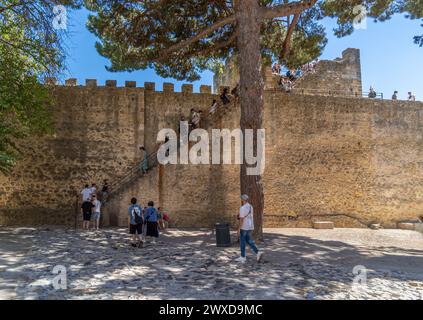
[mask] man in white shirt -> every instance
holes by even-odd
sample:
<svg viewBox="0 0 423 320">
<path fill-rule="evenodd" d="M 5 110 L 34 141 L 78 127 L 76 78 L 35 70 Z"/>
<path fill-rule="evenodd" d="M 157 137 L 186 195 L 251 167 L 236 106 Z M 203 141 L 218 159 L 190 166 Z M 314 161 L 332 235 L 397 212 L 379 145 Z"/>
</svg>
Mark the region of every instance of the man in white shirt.
<svg viewBox="0 0 423 320">
<path fill-rule="evenodd" d="M 247 262 L 246 261 L 246 244 L 248 244 L 253 252 L 256 254 L 257 261 L 259 262 L 262 257 L 262 252 L 259 252 L 252 238 L 252 231 L 254 230 L 253 211 L 253 207 L 248 203 L 249 197 L 245 194 L 241 196 L 241 201 L 242 205 L 240 209 L 239 219 L 240 221 L 240 244 L 241 256 L 235 261 L 243 263 Z"/>
<path fill-rule="evenodd" d="M 83 202 L 88 201 L 90 201 L 91 197 L 92 191 L 88 184 L 87 183 L 82 191 L 81 190 L 82 200 Z"/>
<path fill-rule="evenodd" d="M 91 196 L 94 195 L 98 194 L 97 193 L 97 187 L 95 183 L 93 183 L 90 189 L 91 191 Z"/>
</svg>

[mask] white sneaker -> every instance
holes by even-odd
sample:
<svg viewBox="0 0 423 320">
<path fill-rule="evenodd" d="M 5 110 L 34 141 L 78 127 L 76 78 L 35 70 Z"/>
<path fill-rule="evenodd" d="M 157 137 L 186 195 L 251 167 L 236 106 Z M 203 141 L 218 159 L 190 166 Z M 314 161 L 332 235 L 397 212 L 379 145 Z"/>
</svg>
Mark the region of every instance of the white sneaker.
<svg viewBox="0 0 423 320">
<path fill-rule="evenodd" d="M 261 252 L 258 252 L 257 256 L 256 259 L 257 257 L 257 262 L 261 262 L 260 261 L 263 255 L 263 252 L 259 251 Z"/>
<path fill-rule="evenodd" d="M 243 256 L 240 257 L 235 260 L 236 262 L 245 263 L 246 261 L 246 257 L 241 257 Z"/>
</svg>

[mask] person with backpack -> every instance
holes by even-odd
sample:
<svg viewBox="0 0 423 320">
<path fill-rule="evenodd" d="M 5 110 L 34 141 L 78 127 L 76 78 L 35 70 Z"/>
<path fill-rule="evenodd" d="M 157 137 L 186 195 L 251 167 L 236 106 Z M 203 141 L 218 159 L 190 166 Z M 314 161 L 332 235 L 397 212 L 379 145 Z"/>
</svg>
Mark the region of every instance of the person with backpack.
<svg viewBox="0 0 423 320">
<path fill-rule="evenodd" d="M 145 211 L 145 220 L 146 232 L 146 236 L 152 238 L 152 243 L 154 244 L 159 236 L 158 227 L 158 213 L 156 208 L 154 208 L 154 204 L 153 200 L 148 202 L 148 207 Z"/>
<path fill-rule="evenodd" d="M 136 246 L 141 247 L 143 246 L 142 235 L 144 221 L 142 208 L 137 204 L 137 198 L 131 198 L 131 204 L 128 209 L 128 215 L 129 232 L 132 236 L 131 241 L 131 246 L 136 247 Z"/>
<path fill-rule="evenodd" d="M 258 262 L 261 260 L 263 253 L 259 251 L 254 242 L 252 238 L 252 231 L 254 230 L 253 213 L 253 208 L 249 202 L 249 197 L 245 194 L 241 196 L 241 201 L 242 205 L 240 209 L 239 219 L 240 223 L 240 246 L 241 256 L 235 261 L 242 263 L 246 263 L 246 244 L 248 244 L 252 250 L 256 255 L 256 258 Z"/>
</svg>

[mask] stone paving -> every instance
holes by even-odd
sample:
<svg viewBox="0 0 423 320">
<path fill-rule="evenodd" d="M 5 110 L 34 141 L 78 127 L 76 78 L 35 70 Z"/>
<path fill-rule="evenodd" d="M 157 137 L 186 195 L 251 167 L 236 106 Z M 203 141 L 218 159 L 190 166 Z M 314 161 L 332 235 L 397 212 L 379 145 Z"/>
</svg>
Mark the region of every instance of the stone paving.
<svg viewBox="0 0 423 320">
<path fill-rule="evenodd" d="M 236 244 L 229 248 L 217 248 L 214 243 L 214 233 L 209 230 L 170 230 L 163 234 L 156 245 L 148 243 L 143 249 L 130 247 L 125 229 L 108 229 L 97 232 L 67 230 L 54 227 L 33 228 L 0 228 L 0 299 L 225 299 L 423 299 L 423 235 L 415 231 L 351 229 L 319 230 L 307 229 L 265 229 L 265 241 L 258 246 L 264 249 L 265 255 L 262 262 L 257 263 L 248 250 L 250 259 L 243 266 L 232 261 L 239 255 Z M 58 265 L 65 266 L 67 274 L 67 290 L 56 290 L 53 286 L 53 268 Z M 366 267 L 366 274 L 360 269 L 359 265 Z M 367 280 L 365 285 L 362 281 L 363 275 Z M 360 280 L 357 285 L 353 285 L 355 279 Z"/>
</svg>

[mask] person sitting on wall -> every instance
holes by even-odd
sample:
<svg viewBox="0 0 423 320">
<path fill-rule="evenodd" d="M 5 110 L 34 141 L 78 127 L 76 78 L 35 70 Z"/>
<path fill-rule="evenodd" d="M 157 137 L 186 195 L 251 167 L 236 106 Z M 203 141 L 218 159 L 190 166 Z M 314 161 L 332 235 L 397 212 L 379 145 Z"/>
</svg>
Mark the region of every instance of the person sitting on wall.
<svg viewBox="0 0 423 320">
<path fill-rule="evenodd" d="M 292 88 L 292 82 L 289 80 L 285 78 L 281 77 L 278 84 L 279 84 L 279 87 L 286 92 L 291 92 Z"/>
<path fill-rule="evenodd" d="M 375 91 L 372 86 L 371 86 L 369 90 L 369 92 L 368 97 L 372 99 L 376 98 L 377 96 L 377 95 Z"/>
<path fill-rule="evenodd" d="M 302 77 L 302 72 L 301 68 L 297 68 L 296 72 L 295 73 L 295 77 L 298 78 Z"/>
<path fill-rule="evenodd" d="M 277 74 L 279 75 L 281 71 L 281 68 L 279 64 L 277 63 L 275 63 L 272 68 L 272 72 L 273 74 Z"/>
<path fill-rule="evenodd" d="M 291 71 L 292 70 L 288 70 L 286 74 L 286 77 L 289 78 L 292 76 Z"/>
<path fill-rule="evenodd" d="M 221 101 L 222 101 L 223 105 L 229 104 L 230 102 L 229 98 L 228 97 L 228 88 L 224 88 L 224 89 L 220 97 Z"/>
<path fill-rule="evenodd" d="M 286 74 L 290 81 L 294 82 L 296 79 L 295 74 L 295 70 L 290 70 L 286 73 L 288 74 Z"/>
<path fill-rule="evenodd" d="M 408 101 L 416 101 L 416 97 L 411 93 L 413 92 L 408 92 Z"/>
</svg>

